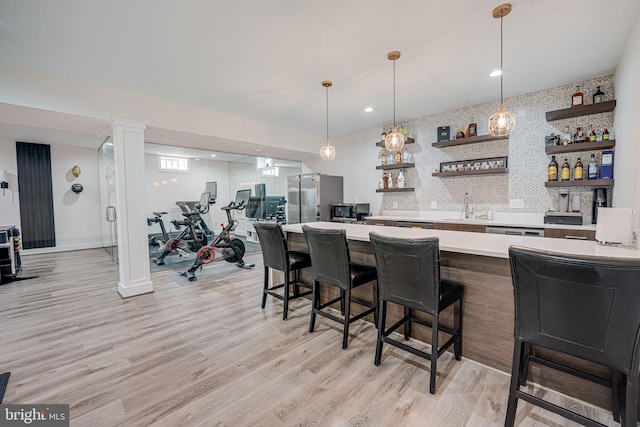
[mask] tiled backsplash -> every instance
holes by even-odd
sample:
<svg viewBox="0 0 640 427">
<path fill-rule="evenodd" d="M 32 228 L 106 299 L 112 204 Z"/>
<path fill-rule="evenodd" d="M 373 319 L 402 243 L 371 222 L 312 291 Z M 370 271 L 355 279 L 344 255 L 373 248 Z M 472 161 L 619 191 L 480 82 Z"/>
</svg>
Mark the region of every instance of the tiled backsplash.
<svg viewBox="0 0 640 427">
<path fill-rule="evenodd" d="M 431 201 L 436 201 L 438 210 L 456 211 L 461 209 L 465 193 L 469 194 L 470 203 L 477 211 L 542 213 L 556 206 L 558 188 L 546 188 L 547 168 L 551 158 L 544 152 L 545 136 L 552 134 L 561 135 L 566 125 L 573 133 L 578 125 L 588 129 L 590 124 L 597 128 L 608 127 L 612 133 L 613 113 L 605 113 L 547 123 L 545 117 L 547 111 L 569 108 L 571 96 L 575 91 L 575 87 L 578 83 L 588 105 L 599 85 L 606 95 L 606 100 L 614 99 L 612 75 L 505 99 L 506 110 L 516 113 L 517 121 L 508 141 L 494 141 L 439 149 L 431 146 L 437 139 L 437 126 L 450 126 L 452 135 L 473 121 L 478 124 L 478 135 L 488 135 L 487 118 L 498 110 L 499 103 L 495 102 L 481 104 L 410 120 L 411 136 L 416 139 L 416 144 L 407 145 L 414 156 L 416 168 L 406 170 L 407 185 L 415 188 L 415 193 L 384 193 L 382 210 L 393 210 L 395 201 L 398 210 L 411 211 L 431 211 Z M 508 174 L 462 176 L 441 178 L 431 176 L 432 172 L 437 171 L 441 162 L 486 158 L 508 156 Z M 593 187 L 571 187 L 569 191 L 579 193 L 585 225 L 591 222 Z M 560 164 L 567 157 L 572 169 L 579 156 L 586 168 L 591 152 L 579 152 L 556 155 L 556 159 Z M 512 199 L 522 199 L 523 208 L 510 208 Z M 598 160 L 601 152 L 595 152 Z"/>
</svg>

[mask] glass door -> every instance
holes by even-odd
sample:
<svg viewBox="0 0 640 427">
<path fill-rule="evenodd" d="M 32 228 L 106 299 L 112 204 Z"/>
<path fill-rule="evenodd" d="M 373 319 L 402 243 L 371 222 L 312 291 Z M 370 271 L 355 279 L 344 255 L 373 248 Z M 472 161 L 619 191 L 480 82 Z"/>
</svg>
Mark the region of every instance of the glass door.
<svg viewBox="0 0 640 427">
<path fill-rule="evenodd" d="M 102 231 L 103 247 L 108 251 L 115 262 L 118 262 L 118 251 L 116 213 L 116 201 L 115 164 L 112 138 L 109 136 L 98 150 L 100 175 L 100 190 L 102 217 Z"/>
</svg>

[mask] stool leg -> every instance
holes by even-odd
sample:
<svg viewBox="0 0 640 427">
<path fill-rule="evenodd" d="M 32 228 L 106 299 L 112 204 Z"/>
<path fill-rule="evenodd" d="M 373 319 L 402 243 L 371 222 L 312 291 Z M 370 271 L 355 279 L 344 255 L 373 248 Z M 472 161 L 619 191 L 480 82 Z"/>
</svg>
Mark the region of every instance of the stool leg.
<svg viewBox="0 0 640 427">
<path fill-rule="evenodd" d="M 460 298 L 454 305 L 454 329 L 458 335 L 457 339 L 454 343 L 454 354 L 457 361 L 461 360 L 462 346 L 462 301 Z"/>
<path fill-rule="evenodd" d="M 268 273 L 269 267 L 265 266 L 264 269 L 264 283 L 262 300 L 262 304 L 261 306 L 263 310 L 265 307 L 267 295 L 268 283 L 269 279 L 268 277 Z"/>
<path fill-rule="evenodd" d="M 294 270 L 293 272 L 292 270 L 293 279 L 292 283 L 294 284 L 293 289 L 294 287 L 294 297 L 298 297 L 300 293 L 300 288 L 298 284 L 299 282 L 299 278 L 298 276 L 299 270 Z"/>
<path fill-rule="evenodd" d="M 520 366 L 522 359 L 522 354 L 524 343 L 516 339 L 514 347 L 511 376 L 507 410 L 505 420 L 505 427 L 514 427 L 517 405 L 517 397 L 516 393 L 519 387 L 520 381 L 519 375 L 521 374 L 521 370 Z"/>
<path fill-rule="evenodd" d="M 523 343 L 523 350 L 521 356 L 520 373 L 519 371 L 520 385 L 525 386 L 527 381 L 529 369 L 529 359 L 531 352 L 531 345 L 528 343 Z"/>
<path fill-rule="evenodd" d="M 635 427 L 637 424 L 637 401 L 638 381 L 638 377 L 625 376 L 626 383 L 624 395 L 624 400 L 622 414 L 622 420 L 621 427 Z"/>
<path fill-rule="evenodd" d="M 316 312 L 320 304 L 320 295 L 319 282 L 314 281 L 312 292 L 312 307 L 310 319 L 309 331 L 311 334 L 314 330 L 316 316 Z"/>
<path fill-rule="evenodd" d="M 404 332 L 404 339 L 408 341 L 411 333 L 411 310 L 408 306 L 403 306 L 404 310 L 404 314 L 405 321 L 403 326 Z"/>
<path fill-rule="evenodd" d="M 387 301 L 380 301 L 379 305 L 378 328 L 376 350 L 374 360 L 374 365 L 379 366 L 381 362 L 381 355 L 383 346 L 383 342 L 382 337 L 385 331 L 386 313 Z"/>
<path fill-rule="evenodd" d="M 345 291 L 342 289 L 340 289 L 340 307 L 341 315 L 343 315 L 344 317 L 345 311 Z"/>
<path fill-rule="evenodd" d="M 287 320 L 288 313 L 288 309 L 290 294 L 290 284 L 289 286 L 290 280 L 290 272 L 288 269 L 285 271 L 284 284 L 284 301 L 283 316 L 283 320 Z"/>
<path fill-rule="evenodd" d="M 377 328 L 378 326 L 378 319 L 379 313 L 378 309 L 379 305 L 378 294 L 377 281 L 372 287 L 373 291 L 373 295 L 372 298 L 374 307 L 375 305 L 374 318 L 374 324 Z"/>
<path fill-rule="evenodd" d="M 430 394 L 435 394 L 435 386 L 437 374 L 438 345 L 439 319 L 438 313 L 433 316 L 432 329 L 432 336 L 431 359 L 430 386 Z"/>
<path fill-rule="evenodd" d="M 344 303 L 344 320 L 343 341 L 342 348 L 346 350 L 348 343 L 349 330 L 350 318 L 350 309 L 351 303 L 350 305 L 351 295 L 351 289 L 344 291 L 345 298 L 343 299 Z"/>
</svg>

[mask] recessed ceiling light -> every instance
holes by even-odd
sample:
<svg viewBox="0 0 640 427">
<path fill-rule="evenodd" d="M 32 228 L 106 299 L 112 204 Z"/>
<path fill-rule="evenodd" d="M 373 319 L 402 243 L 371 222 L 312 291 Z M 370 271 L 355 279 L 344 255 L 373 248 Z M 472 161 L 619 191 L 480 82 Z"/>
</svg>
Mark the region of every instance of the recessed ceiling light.
<svg viewBox="0 0 640 427">
<path fill-rule="evenodd" d="M 255 152 L 260 152 L 263 150 L 259 149 L 255 149 Z"/>
<path fill-rule="evenodd" d="M 367 107 L 363 110 L 366 112 L 372 112 L 375 110 L 371 107 Z"/>
<path fill-rule="evenodd" d="M 196 162 L 197 161 L 201 160 L 199 158 L 195 158 Z"/>
<path fill-rule="evenodd" d="M 489 75 L 491 77 L 497 77 L 501 75 L 502 73 L 502 71 L 500 70 L 496 70 L 492 71 Z"/>
<path fill-rule="evenodd" d="M 216 154 L 211 154 L 211 157 L 216 157 Z"/>
</svg>

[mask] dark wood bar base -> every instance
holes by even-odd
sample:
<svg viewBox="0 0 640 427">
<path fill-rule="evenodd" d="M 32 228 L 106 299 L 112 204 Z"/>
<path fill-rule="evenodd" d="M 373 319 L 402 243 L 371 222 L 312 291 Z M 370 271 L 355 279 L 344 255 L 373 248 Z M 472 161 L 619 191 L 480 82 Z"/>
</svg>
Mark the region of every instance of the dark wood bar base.
<svg viewBox="0 0 640 427">
<path fill-rule="evenodd" d="M 513 290 L 509 263 L 508 259 L 441 251 L 441 276 L 464 284 L 462 356 L 510 374 L 514 337 L 514 313 Z M 611 409 L 611 392 L 609 388 L 552 369 L 532 363 L 529 374 L 529 380 L 551 389 L 606 409 Z M 536 349 L 539 354 L 552 357 L 559 362 L 605 377 L 610 377 L 609 369 L 544 349 Z M 348 240 L 352 261 L 375 265 L 372 249 L 369 242 Z M 295 250 L 307 250 L 303 234 L 288 232 L 289 248 Z M 418 326 L 412 329 L 412 337 L 430 344 L 431 330 Z M 399 307 L 390 303 L 387 316 L 389 324 L 400 319 L 403 314 Z M 371 299 L 370 290 L 358 290 L 357 297 L 367 301 Z M 301 280 L 308 282 L 312 279 L 310 268 L 301 273 Z M 451 316 L 443 312 L 442 322 L 451 328 Z M 372 316 L 367 316 L 366 321 L 373 322 Z"/>
</svg>

